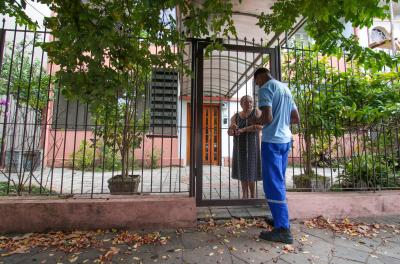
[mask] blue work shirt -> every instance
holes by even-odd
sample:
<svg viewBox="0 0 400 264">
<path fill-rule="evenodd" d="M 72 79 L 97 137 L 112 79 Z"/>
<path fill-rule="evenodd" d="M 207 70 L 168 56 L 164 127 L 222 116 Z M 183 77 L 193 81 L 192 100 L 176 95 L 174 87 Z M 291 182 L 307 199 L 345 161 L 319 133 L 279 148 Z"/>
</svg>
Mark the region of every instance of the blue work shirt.
<svg viewBox="0 0 400 264">
<path fill-rule="evenodd" d="M 272 107 L 272 111 L 273 117 L 272 123 L 264 125 L 262 132 L 262 141 L 264 142 L 282 144 L 291 142 L 292 138 L 292 134 L 290 128 L 291 112 L 297 108 L 290 91 L 286 85 L 274 79 L 267 81 L 262 87 L 260 87 L 258 95 L 259 99 L 259 107 L 263 107 L 268 106 Z"/>
</svg>

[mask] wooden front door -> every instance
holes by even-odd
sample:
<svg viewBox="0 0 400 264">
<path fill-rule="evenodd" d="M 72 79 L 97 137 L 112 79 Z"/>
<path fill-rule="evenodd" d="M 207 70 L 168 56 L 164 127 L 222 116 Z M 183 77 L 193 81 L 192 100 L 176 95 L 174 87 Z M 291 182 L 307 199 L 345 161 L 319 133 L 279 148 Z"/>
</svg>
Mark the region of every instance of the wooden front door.
<svg viewBox="0 0 400 264">
<path fill-rule="evenodd" d="M 203 164 L 206 165 L 220 165 L 221 147 L 221 136 L 220 109 L 219 105 L 203 105 L 203 116 L 202 120 L 203 124 L 202 143 L 203 144 L 202 148 Z M 189 164 L 190 156 L 190 139 L 191 117 L 190 105 L 188 104 L 187 118 L 188 122 L 187 131 L 187 159 Z"/>
<path fill-rule="evenodd" d="M 211 105 L 207 105 L 203 107 L 203 164 L 208 165 L 219 165 L 220 149 L 220 111 L 219 106 Z"/>
</svg>

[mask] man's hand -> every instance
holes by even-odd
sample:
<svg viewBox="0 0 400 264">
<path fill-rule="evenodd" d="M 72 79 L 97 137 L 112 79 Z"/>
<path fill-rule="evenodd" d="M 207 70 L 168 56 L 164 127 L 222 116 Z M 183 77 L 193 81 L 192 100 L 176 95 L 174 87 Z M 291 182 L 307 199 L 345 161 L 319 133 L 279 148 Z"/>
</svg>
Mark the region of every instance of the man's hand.
<svg viewBox="0 0 400 264">
<path fill-rule="evenodd" d="M 262 107 L 260 108 L 261 112 L 261 115 L 258 117 L 253 116 L 249 121 L 250 121 L 250 124 L 255 125 L 259 125 L 263 126 L 272 122 L 273 118 L 272 111 L 272 107 L 268 106 L 264 107 Z"/>
</svg>

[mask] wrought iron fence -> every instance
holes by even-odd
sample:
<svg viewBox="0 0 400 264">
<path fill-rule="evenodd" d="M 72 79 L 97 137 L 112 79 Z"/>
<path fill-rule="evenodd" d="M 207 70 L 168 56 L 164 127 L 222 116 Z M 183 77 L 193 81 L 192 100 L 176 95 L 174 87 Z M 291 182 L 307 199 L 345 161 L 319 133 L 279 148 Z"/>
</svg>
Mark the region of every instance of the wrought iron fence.
<svg viewBox="0 0 400 264">
<path fill-rule="evenodd" d="M 232 116 L 241 111 L 240 98 L 245 94 L 257 99 L 257 93 L 252 80 L 253 71 L 261 65 L 280 70 L 273 73 L 290 87 L 301 115 L 301 124 L 293 127 L 293 144 L 286 173 L 288 191 L 323 191 L 396 189 L 400 187 L 400 150 L 399 145 L 400 83 L 395 71 L 386 69 L 379 73 L 366 71 L 354 61 L 323 56 L 306 47 L 296 46 L 282 47 L 278 56 L 261 41 L 230 39 L 224 41 L 231 49 L 213 51 L 209 54 L 196 54 L 197 41 L 188 42 L 184 50 L 178 50 L 196 75 L 184 75 L 176 69 L 154 69 L 151 78 L 142 91 L 133 86 L 132 111 L 132 122 L 127 125 L 121 122 L 121 102 L 117 100 L 112 109 L 103 109 L 102 115 L 92 112 L 90 104 L 76 100 L 67 100 L 60 91 L 60 83 L 54 78 L 58 66 L 48 62 L 46 53 L 35 43 L 50 41 L 50 34 L 46 30 L 35 32 L 17 28 L 3 28 L 1 32 L 0 81 L 1 104 L 0 121 L 1 144 L 0 195 L 84 195 L 92 197 L 109 193 L 108 180 L 122 172 L 118 138 L 129 133 L 137 139 L 132 141 L 132 148 L 127 157 L 130 174 L 137 175 L 124 190 L 130 193 L 186 193 L 195 194 L 194 185 L 200 183 L 202 199 L 227 201 L 242 199 L 241 183 L 232 177 L 233 138 L 227 135 Z M 256 181 L 254 198 L 263 198 L 262 182 Z M 201 175 L 196 173 L 193 160 L 201 164 Z M 200 73 L 197 56 L 203 57 Z M 139 182 L 137 191 L 132 182 Z M 195 130 L 200 122 L 202 130 Z"/>
<path fill-rule="evenodd" d="M 112 107 L 100 109 L 95 113 L 91 111 L 90 103 L 65 98 L 62 92 L 62 86 L 55 76 L 58 67 L 47 60 L 47 55 L 36 43 L 50 41 L 50 33 L 45 31 L 34 31 L 18 28 L 4 28 L 4 19 L 1 31 L 0 83 L 1 103 L 0 122 L 1 142 L 0 195 L 81 195 L 93 197 L 99 194 L 109 193 L 111 189 L 117 193 L 189 193 L 189 177 L 187 165 L 186 149 L 182 147 L 186 132 L 186 122 L 182 122 L 182 109 L 186 108 L 179 83 L 180 74 L 177 69 L 155 69 L 143 87 L 132 86 L 131 97 L 117 97 Z M 115 176 L 121 174 L 122 167 L 121 146 L 120 138 L 131 136 L 130 149 L 124 165 L 129 167 L 130 174 L 135 176 L 121 182 Z M 128 107 L 130 122 L 126 123 L 125 109 Z M 153 47 L 156 52 L 158 47 Z"/>
</svg>

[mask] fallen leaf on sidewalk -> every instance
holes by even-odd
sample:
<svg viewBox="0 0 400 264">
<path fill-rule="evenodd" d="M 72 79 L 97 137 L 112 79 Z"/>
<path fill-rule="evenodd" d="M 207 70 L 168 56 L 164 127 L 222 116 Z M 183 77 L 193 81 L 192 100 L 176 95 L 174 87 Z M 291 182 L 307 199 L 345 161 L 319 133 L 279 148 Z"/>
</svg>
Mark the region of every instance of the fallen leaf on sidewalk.
<svg viewBox="0 0 400 264">
<path fill-rule="evenodd" d="M 294 247 L 290 245 L 288 245 L 288 244 L 284 246 L 283 251 L 286 253 L 291 253 L 295 251 Z"/>
<path fill-rule="evenodd" d="M 9 256 L 15 254 L 22 254 L 27 253 L 29 252 L 29 248 L 25 246 L 22 246 L 13 251 L 6 253 L 1 254 L 0 256 L 2 257 Z"/>
<path fill-rule="evenodd" d="M 71 263 L 75 263 L 78 259 L 78 256 L 73 256 L 69 258 L 68 257 L 68 261 Z"/>
<path fill-rule="evenodd" d="M 327 219 L 322 216 L 320 216 L 304 222 L 304 225 L 311 229 L 315 228 L 324 229 L 328 229 L 336 233 L 349 235 L 350 236 L 369 237 L 373 236 L 374 237 L 379 233 L 380 225 L 378 224 L 374 224 L 370 225 L 368 224 L 351 222 L 348 218 L 341 220 L 333 220 Z"/>
</svg>

